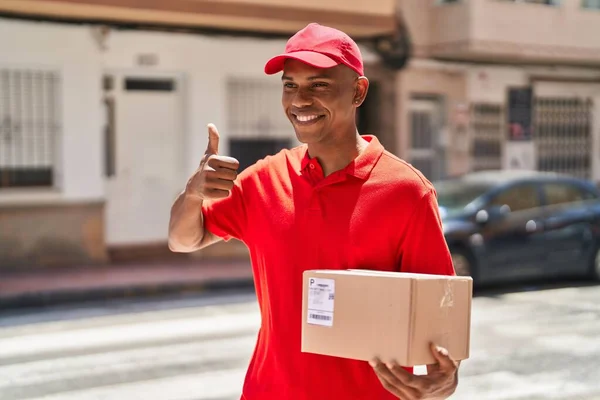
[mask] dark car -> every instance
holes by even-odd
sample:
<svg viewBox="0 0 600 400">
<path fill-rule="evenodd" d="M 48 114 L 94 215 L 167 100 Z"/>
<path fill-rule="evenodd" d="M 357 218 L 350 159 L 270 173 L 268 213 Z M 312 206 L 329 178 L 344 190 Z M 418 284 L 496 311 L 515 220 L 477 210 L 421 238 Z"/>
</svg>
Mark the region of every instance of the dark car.
<svg viewBox="0 0 600 400">
<path fill-rule="evenodd" d="M 588 181 L 557 174 L 527 171 L 487 171 L 468 174 L 458 178 L 434 182 L 443 223 L 445 237 L 451 252 L 457 274 L 472 276 L 476 284 L 481 284 L 544 278 L 557 278 L 563 276 L 589 276 L 600 280 L 600 192 L 596 186 Z"/>
</svg>

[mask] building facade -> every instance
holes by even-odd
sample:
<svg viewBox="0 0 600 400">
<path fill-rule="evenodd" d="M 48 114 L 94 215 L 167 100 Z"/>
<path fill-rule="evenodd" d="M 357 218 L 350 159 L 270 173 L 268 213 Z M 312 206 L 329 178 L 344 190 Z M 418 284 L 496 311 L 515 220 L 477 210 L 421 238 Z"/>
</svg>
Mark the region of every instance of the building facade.
<svg viewBox="0 0 600 400">
<path fill-rule="evenodd" d="M 319 22 L 340 27 L 356 37 L 368 39 L 396 32 L 393 0 L 374 1 L 367 5 L 360 1 L 306 1 L 293 7 L 280 7 L 278 1 L 177 1 L 151 2 L 127 1 L 111 2 L 90 0 L 70 1 L 0 0 L 0 269 L 73 265 L 98 265 L 132 259 L 148 261 L 173 256 L 166 244 L 170 206 L 199 162 L 207 145 L 207 123 L 215 123 L 222 133 L 221 152 L 237 157 L 243 167 L 264 156 L 297 144 L 290 125 L 280 108 L 281 82 L 262 73 L 265 61 L 284 50 L 285 38 L 315 19 Z M 193 257 L 247 257 L 246 249 L 235 241 L 198 252 Z M 376 63 L 379 58 L 364 47 L 366 62 Z"/>
<path fill-rule="evenodd" d="M 600 7 L 594 0 L 513 1 L 503 0 L 327 0 L 308 0 L 292 5 L 276 0 L 173 0 L 143 2 L 135 0 L 0 0 L 0 269 L 73 265 L 96 265 L 127 260 L 156 260 L 174 256 L 166 246 L 170 206 L 201 158 L 207 143 L 206 124 L 214 122 L 222 134 L 221 152 L 238 158 L 243 167 L 263 156 L 297 144 L 290 125 L 279 108 L 281 88 L 277 78 L 263 75 L 264 61 L 283 50 L 286 38 L 312 21 L 346 30 L 360 43 L 371 85 L 367 100 L 359 110 L 358 121 L 360 132 L 376 134 L 389 150 L 415 165 L 433 180 L 481 169 L 528 168 L 562 171 L 600 181 Z M 244 246 L 234 240 L 197 252 L 190 257 L 248 257 Z"/>
<path fill-rule="evenodd" d="M 481 169 L 532 169 L 556 171 L 600 181 L 600 42 L 600 2 L 584 0 L 400 0 L 399 10 L 406 25 L 412 47 L 410 64 L 399 73 L 396 81 L 398 97 L 397 127 L 399 134 L 398 153 L 421 169 L 433 180 Z"/>
</svg>

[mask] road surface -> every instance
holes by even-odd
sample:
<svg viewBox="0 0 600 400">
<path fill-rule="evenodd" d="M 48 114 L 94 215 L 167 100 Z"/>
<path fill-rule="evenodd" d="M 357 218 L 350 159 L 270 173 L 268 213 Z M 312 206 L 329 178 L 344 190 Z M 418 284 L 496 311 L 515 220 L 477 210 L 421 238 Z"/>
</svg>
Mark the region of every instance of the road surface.
<svg viewBox="0 0 600 400">
<path fill-rule="evenodd" d="M 60 308 L 0 314 L 0 400 L 112 400 L 136 399 L 155 400 L 237 400 L 260 320 L 254 298 L 250 293 L 235 293 L 216 297 L 175 298 L 149 301 L 132 300 L 113 303 L 79 305 Z M 505 400 L 561 399 L 566 400 L 600 400 L 600 286 L 580 286 L 508 293 L 482 293 L 474 298 L 472 325 L 472 357 L 461 366 L 459 390 L 452 399 Z"/>
</svg>

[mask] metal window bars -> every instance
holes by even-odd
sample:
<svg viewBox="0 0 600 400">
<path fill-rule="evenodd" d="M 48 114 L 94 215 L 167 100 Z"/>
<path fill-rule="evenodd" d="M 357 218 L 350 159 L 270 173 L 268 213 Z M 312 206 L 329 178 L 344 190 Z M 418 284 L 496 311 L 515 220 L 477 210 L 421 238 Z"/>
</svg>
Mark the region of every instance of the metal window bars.
<svg viewBox="0 0 600 400">
<path fill-rule="evenodd" d="M 502 169 L 502 148 L 504 143 L 505 123 L 505 111 L 503 105 L 491 103 L 476 103 L 471 106 L 471 120 L 472 142 L 471 152 L 472 160 L 472 171 Z"/>
<path fill-rule="evenodd" d="M 535 102 L 534 112 L 535 118 L 535 125 L 534 140 L 536 148 L 539 170 L 559 172 L 587 179 L 591 178 L 592 136 L 592 117 L 593 103 L 591 99 L 575 98 L 538 98 Z"/>
<path fill-rule="evenodd" d="M 59 88 L 60 82 L 58 73 L 53 71 L 26 69 L 1 69 L 0 70 L 0 188 L 34 186 L 53 186 L 53 170 L 55 162 L 56 142 L 61 130 L 59 114 Z"/>
<path fill-rule="evenodd" d="M 292 131 L 291 125 L 281 108 L 282 83 L 260 80 L 262 79 L 230 78 L 227 83 L 227 129 L 230 136 L 237 138 L 264 138 L 268 137 L 283 138 L 289 138 Z"/>
</svg>

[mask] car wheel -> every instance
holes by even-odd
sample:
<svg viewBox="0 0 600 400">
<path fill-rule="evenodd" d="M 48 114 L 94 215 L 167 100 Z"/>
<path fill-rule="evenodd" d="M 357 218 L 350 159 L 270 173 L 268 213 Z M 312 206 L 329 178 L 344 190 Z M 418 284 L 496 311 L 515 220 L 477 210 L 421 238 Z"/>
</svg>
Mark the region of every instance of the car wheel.
<svg viewBox="0 0 600 400">
<path fill-rule="evenodd" d="M 594 256 L 592 260 L 591 271 L 591 275 L 594 280 L 599 281 L 600 281 L 600 246 L 596 247 L 596 248 Z"/>
<path fill-rule="evenodd" d="M 473 276 L 473 272 L 474 270 L 473 265 L 472 258 L 467 251 L 461 249 L 451 250 L 451 256 L 453 264 L 455 271 L 458 276 Z"/>
</svg>

